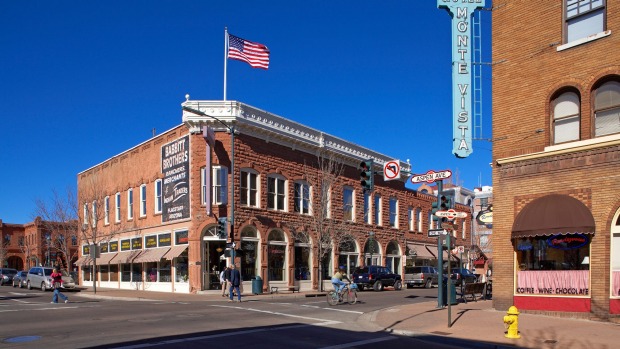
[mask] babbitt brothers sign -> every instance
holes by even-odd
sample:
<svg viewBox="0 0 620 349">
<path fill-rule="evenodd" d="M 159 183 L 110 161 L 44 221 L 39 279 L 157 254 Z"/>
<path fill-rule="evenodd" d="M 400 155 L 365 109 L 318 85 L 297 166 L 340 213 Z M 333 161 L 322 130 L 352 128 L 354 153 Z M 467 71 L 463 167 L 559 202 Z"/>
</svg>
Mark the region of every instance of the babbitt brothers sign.
<svg viewBox="0 0 620 349">
<path fill-rule="evenodd" d="M 166 222 L 189 218 L 190 216 L 189 193 L 189 136 L 185 136 L 162 146 L 162 172 L 164 176 L 162 190 L 163 188 L 163 203 L 162 222 Z"/>
</svg>

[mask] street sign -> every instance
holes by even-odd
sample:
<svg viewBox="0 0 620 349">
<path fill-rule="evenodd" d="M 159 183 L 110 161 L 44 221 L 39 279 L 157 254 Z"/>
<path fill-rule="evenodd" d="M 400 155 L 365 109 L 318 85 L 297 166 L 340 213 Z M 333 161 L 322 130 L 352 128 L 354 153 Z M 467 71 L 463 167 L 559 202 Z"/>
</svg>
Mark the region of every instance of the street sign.
<svg viewBox="0 0 620 349">
<path fill-rule="evenodd" d="M 444 229 L 429 229 L 428 232 L 428 237 L 436 237 L 444 235 L 446 235 L 449 233 Z"/>
<path fill-rule="evenodd" d="M 429 170 L 426 174 L 412 175 L 411 180 L 412 183 L 419 183 L 423 182 L 432 183 L 438 180 L 442 180 L 451 177 L 452 174 L 450 170 L 446 170 L 438 171 Z"/>
<path fill-rule="evenodd" d="M 463 246 L 457 246 L 457 249 L 459 253 L 464 253 L 465 251 L 465 247 Z"/>
<path fill-rule="evenodd" d="M 384 181 L 388 181 L 392 180 L 397 179 L 400 177 L 400 168 L 399 161 L 397 160 L 393 160 L 385 163 L 383 169 Z"/>
<path fill-rule="evenodd" d="M 449 220 L 453 220 L 455 218 L 463 218 L 467 217 L 467 213 L 463 212 L 460 212 L 453 209 L 449 209 L 445 211 L 439 211 L 435 212 L 435 216 L 440 217 L 445 217 L 449 219 Z"/>
</svg>

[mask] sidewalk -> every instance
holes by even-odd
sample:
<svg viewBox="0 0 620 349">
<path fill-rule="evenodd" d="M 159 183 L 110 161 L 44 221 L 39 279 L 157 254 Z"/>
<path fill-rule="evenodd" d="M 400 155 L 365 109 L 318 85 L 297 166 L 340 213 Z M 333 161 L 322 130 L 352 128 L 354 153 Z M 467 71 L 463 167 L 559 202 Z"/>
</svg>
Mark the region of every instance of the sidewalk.
<svg viewBox="0 0 620 349">
<path fill-rule="evenodd" d="M 455 347 L 492 348 L 610 349 L 620 346 L 620 325 L 604 322 L 563 318 L 521 313 L 519 320 L 520 339 L 509 339 L 504 337 L 505 331 L 503 320 L 506 312 L 493 310 L 491 300 L 480 300 L 476 302 L 460 303 L 451 307 L 452 327 L 448 326 L 448 308 L 437 309 L 437 300 L 387 308 L 365 314 L 358 320 L 366 327 L 400 335 L 415 337 Z M 161 292 L 99 288 L 95 294 L 93 288 L 87 288 L 78 293 L 80 297 L 125 300 L 161 301 L 222 301 L 221 291 L 205 291 L 199 294 L 182 294 Z M 301 298 L 325 295 L 320 292 L 270 293 L 257 294 L 243 293 L 243 300 L 248 301 L 254 300 L 286 297 Z M 72 293 L 66 293 L 70 298 Z"/>
</svg>

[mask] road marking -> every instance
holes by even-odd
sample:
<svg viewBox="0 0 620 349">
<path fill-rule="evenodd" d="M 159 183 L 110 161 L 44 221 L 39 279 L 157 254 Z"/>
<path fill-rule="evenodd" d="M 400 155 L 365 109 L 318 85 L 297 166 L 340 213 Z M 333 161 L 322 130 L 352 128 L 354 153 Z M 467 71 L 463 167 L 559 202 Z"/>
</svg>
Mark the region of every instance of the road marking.
<svg viewBox="0 0 620 349">
<path fill-rule="evenodd" d="M 283 313 L 271 311 L 255 309 L 253 308 L 247 308 L 235 306 L 212 305 L 214 307 L 218 307 L 235 309 L 251 311 L 270 314 L 295 318 L 318 321 L 322 323 L 317 325 L 325 326 L 342 323 L 339 321 L 337 321 L 317 318 L 302 316 Z"/>
<path fill-rule="evenodd" d="M 325 347 L 319 348 L 322 349 L 334 349 L 347 348 L 354 347 L 367 344 L 381 342 L 391 340 L 393 340 L 397 338 L 396 336 L 385 336 L 387 337 L 382 337 L 366 340 L 353 342 L 334 346 Z"/>
<path fill-rule="evenodd" d="M 303 307 L 315 308 L 320 309 L 326 310 L 343 312 L 347 313 L 364 314 L 364 313 L 365 312 L 340 309 L 326 307 L 322 307 L 309 305 L 300 305 Z"/>
<path fill-rule="evenodd" d="M 162 341 L 150 343 L 139 344 L 127 346 L 119 347 L 115 347 L 115 349 L 131 349 L 146 348 L 155 346 L 159 346 L 173 344 L 195 341 L 206 340 L 216 338 L 235 336 L 253 333 L 272 331 L 289 330 L 289 329 L 307 327 L 312 325 L 294 325 L 292 326 L 287 326 L 279 328 L 265 328 L 231 332 L 205 336 L 178 339 Z"/>
</svg>

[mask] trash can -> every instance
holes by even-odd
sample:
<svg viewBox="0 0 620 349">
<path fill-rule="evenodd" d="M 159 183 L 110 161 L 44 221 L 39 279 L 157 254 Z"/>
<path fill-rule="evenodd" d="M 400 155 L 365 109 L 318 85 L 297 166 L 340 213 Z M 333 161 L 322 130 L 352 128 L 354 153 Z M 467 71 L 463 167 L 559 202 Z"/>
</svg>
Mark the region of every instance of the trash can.
<svg viewBox="0 0 620 349">
<path fill-rule="evenodd" d="M 447 289 L 447 280 L 448 279 L 444 278 L 443 289 L 443 303 L 444 305 L 448 305 L 448 298 L 450 301 L 450 305 L 454 305 L 458 304 L 456 296 L 456 287 L 452 279 L 450 283 L 450 288 L 448 292 Z"/>
<path fill-rule="evenodd" d="M 261 294 L 262 294 L 263 285 L 263 281 L 261 277 L 259 276 L 255 276 L 257 277 L 252 278 L 252 293 L 256 295 Z"/>
</svg>

